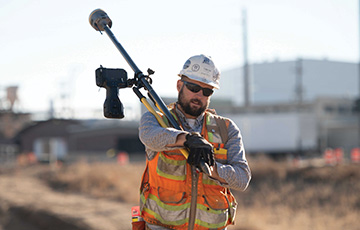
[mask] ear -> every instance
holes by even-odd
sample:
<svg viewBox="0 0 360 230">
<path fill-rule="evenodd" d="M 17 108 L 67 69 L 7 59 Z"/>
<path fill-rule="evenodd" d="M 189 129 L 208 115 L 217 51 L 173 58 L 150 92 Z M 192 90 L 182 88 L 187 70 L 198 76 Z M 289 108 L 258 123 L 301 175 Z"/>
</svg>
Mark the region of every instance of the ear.
<svg viewBox="0 0 360 230">
<path fill-rule="evenodd" d="M 182 87 L 183 82 L 180 80 L 178 80 L 177 83 L 177 89 L 179 93 Z"/>
</svg>

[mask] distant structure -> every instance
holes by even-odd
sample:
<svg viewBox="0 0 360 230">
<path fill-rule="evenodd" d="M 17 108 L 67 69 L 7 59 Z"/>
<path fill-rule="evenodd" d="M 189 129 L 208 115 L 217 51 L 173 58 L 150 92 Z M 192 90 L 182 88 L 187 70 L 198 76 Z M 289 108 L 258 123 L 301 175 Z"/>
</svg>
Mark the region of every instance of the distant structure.
<svg viewBox="0 0 360 230">
<path fill-rule="evenodd" d="M 358 93 L 358 63 L 343 62 L 326 60 L 302 59 L 297 60 L 254 63 L 249 65 L 250 76 L 249 88 L 250 92 L 251 104 L 258 105 L 272 103 L 301 103 L 313 101 L 317 98 L 326 96 L 352 98 L 357 97 Z M 244 97 L 243 85 L 244 67 L 238 67 L 231 69 L 222 71 L 221 82 L 221 90 L 217 91 L 213 97 L 219 99 L 231 99 L 234 105 L 240 106 L 247 104 Z"/>
<path fill-rule="evenodd" d="M 26 153 L 33 152 L 39 161 L 49 162 L 58 160 L 74 162 L 79 160 L 98 161 L 114 161 L 114 158 L 109 158 L 109 150 L 116 154 L 120 152 L 126 152 L 130 154 L 132 158 L 137 157 L 141 159 L 145 159 L 143 154 L 145 149 L 138 137 L 138 122 L 130 122 L 114 119 L 90 120 L 56 119 L 48 119 L 50 120 L 36 122 L 19 132 L 16 138 L 20 153 Z"/>
<path fill-rule="evenodd" d="M 16 135 L 16 133 L 29 123 L 30 123 L 31 118 L 29 113 L 23 113 L 19 111 L 15 111 L 15 107 L 19 104 L 19 99 L 17 94 L 18 90 L 18 86 L 9 86 L 5 87 L 1 87 L 0 95 L 2 95 L 1 99 L 0 108 L 0 143 L 10 143 L 12 138 Z"/>
<path fill-rule="evenodd" d="M 16 105 L 18 106 L 20 103 L 17 92 L 18 90 L 18 86 L 7 86 L 5 87 L 0 87 L 0 110 L 13 111 L 14 111 Z"/>
<path fill-rule="evenodd" d="M 17 97 L 17 93 L 18 87 L 16 86 L 11 86 L 6 88 L 7 95 L 7 99 L 9 103 L 9 110 L 12 111 L 13 111 L 13 109 L 16 101 L 17 103 L 19 100 L 18 95 Z"/>
<path fill-rule="evenodd" d="M 16 144 L 15 137 L 18 132 L 31 123 L 31 114 L 27 113 L 20 112 L 18 107 L 19 101 L 17 94 L 18 86 L 10 86 L 8 87 L 0 87 L 0 151 L 0 167 L 5 166 L 7 167 L 11 165 L 15 162 L 15 156 L 18 151 L 18 145 Z"/>
<path fill-rule="evenodd" d="M 247 151 L 251 153 L 290 153 L 299 154 L 312 152 L 321 153 L 327 148 L 340 148 L 349 154 L 352 149 L 359 146 L 358 115 L 354 110 L 354 103 L 358 95 L 358 63 L 323 60 L 303 59 L 299 58 L 291 61 L 277 61 L 249 64 L 249 71 L 251 75 L 249 86 L 251 102 L 246 101 L 243 84 L 244 80 L 244 66 L 222 71 L 221 90 L 217 91 L 213 97 L 214 101 L 218 100 L 229 101 L 231 106 L 217 110 L 220 114 L 232 118 L 240 128 L 242 132 Z"/>
</svg>

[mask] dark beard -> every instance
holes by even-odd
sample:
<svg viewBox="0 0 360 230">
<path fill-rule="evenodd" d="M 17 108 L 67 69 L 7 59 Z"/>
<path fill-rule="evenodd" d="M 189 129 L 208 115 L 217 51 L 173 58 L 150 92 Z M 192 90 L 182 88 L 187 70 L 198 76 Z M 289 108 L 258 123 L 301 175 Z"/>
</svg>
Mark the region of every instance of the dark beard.
<svg viewBox="0 0 360 230">
<path fill-rule="evenodd" d="M 192 99 L 190 102 L 186 102 L 184 99 L 183 94 L 183 90 L 184 86 L 183 86 L 179 93 L 178 98 L 178 103 L 181 107 L 184 112 L 189 115 L 196 117 L 200 116 L 206 109 L 207 108 L 207 104 L 203 105 L 202 102 L 196 99 Z M 195 102 L 195 101 L 199 103 L 202 106 L 197 109 L 193 108 L 191 108 L 190 103 L 191 101 Z"/>
</svg>

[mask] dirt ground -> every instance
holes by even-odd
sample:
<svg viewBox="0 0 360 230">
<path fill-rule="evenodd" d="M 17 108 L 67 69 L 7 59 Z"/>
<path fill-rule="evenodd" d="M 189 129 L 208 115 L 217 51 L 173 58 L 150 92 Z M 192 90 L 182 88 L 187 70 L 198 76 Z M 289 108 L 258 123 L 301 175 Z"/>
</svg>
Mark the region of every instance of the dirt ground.
<svg viewBox="0 0 360 230">
<path fill-rule="evenodd" d="M 42 170 L 49 170 L 45 167 L 38 166 L 14 170 L 10 172 L 0 174 L 0 230 L 37 230 L 50 229 L 54 230 L 61 229 L 73 230 L 82 229 L 105 229 L 110 230 L 131 229 L 131 211 L 132 204 L 117 202 L 105 199 L 96 198 L 85 195 L 70 193 L 64 193 L 55 191 L 48 186 L 41 180 L 34 176 Z"/>
<path fill-rule="evenodd" d="M 5 170 L 0 168 L 0 230 L 74 230 L 114 230 L 131 229 L 131 207 L 138 204 L 139 183 L 145 164 L 133 164 L 121 165 L 114 163 L 99 163 L 84 163 L 72 164 L 57 168 L 39 164 Z M 340 229 L 353 230 L 358 230 L 360 213 L 360 164 L 348 164 L 333 166 L 315 165 L 290 165 L 285 162 L 276 162 L 261 158 L 249 160 L 253 176 L 248 189 L 244 192 L 233 192 L 239 202 L 235 226 L 229 226 L 229 230 L 262 230 L 266 229 L 283 230 L 336 230 Z"/>
</svg>

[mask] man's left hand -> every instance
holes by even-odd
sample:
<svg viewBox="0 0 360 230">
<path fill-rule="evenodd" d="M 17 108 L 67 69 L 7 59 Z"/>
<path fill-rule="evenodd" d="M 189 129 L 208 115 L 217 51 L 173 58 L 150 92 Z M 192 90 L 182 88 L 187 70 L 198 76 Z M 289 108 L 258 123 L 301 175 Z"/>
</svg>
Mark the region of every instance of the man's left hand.
<svg viewBox="0 0 360 230">
<path fill-rule="evenodd" d="M 210 166 L 214 166 L 215 162 L 214 155 L 213 147 L 211 143 L 210 143 L 198 133 L 192 133 L 186 135 L 186 140 L 183 145 L 189 149 L 189 155 L 187 161 L 189 164 L 194 165 L 198 167 L 200 166 L 200 161 L 202 160 Z"/>
</svg>

